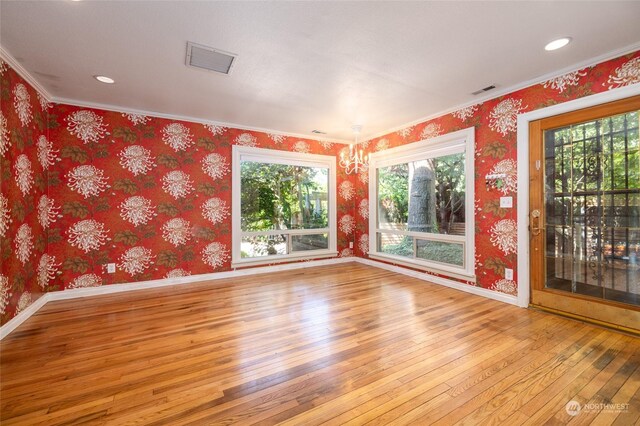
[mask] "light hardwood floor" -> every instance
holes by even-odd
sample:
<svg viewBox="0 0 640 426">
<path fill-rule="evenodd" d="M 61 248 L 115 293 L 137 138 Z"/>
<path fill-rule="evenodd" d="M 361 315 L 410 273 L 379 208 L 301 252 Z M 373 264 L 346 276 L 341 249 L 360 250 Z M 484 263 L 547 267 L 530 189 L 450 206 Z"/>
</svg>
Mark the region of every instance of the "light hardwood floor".
<svg viewBox="0 0 640 426">
<path fill-rule="evenodd" d="M 314 425 L 319 424 L 439 424 L 609 424 L 628 425 L 640 423 L 640 339 L 544 313 L 526 310 L 368 266 L 349 263 L 204 283 L 50 303 L 1 342 L 1 425 L 72 424 L 266 424 Z M 610 412 L 592 408 L 570 417 L 564 408 L 570 399 L 585 404 L 617 403 L 629 405 L 627 410 Z"/>
</svg>

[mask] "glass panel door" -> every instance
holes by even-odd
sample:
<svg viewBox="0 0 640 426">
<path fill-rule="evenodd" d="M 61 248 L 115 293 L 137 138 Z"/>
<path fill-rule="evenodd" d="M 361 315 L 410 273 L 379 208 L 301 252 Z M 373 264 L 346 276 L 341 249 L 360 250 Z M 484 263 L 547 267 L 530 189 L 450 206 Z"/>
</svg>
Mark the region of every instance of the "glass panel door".
<svg viewBox="0 0 640 426">
<path fill-rule="evenodd" d="M 640 167 L 639 114 L 637 110 L 545 130 L 543 134 L 544 152 L 544 172 L 545 288 L 636 306 L 640 305 Z"/>
</svg>

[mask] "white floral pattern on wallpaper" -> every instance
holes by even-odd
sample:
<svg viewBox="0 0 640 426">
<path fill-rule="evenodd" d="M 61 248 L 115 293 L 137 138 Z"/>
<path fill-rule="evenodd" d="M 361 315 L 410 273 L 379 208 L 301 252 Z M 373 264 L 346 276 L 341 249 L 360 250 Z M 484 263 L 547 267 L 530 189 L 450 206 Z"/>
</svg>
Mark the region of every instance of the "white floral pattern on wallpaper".
<svg viewBox="0 0 640 426">
<path fill-rule="evenodd" d="M 133 113 L 122 113 L 122 116 L 126 118 L 134 125 L 139 125 L 139 124 L 143 125 L 150 121 L 150 117 L 141 114 Z"/>
<path fill-rule="evenodd" d="M 50 166 L 54 166 L 55 162 L 60 160 L 57 155 L 58 151 L 53 148 L 53 143 L 47 139 L 43 134 L 38 138 L 37 147 L 37 156 L 43 170 L 48 170 Z"/>
<path fill-rule="evenodd" d="M 43 112 L 49 109 L 53 106 L 51 102 L 49 102 L 45 96 L 38 92 L 37 94 L 37 98 Z"/>
<path fill-rule="evenodd" d="M 70 134 L 74 135 L 85 143 L 96 143 L 109 134 L 107 131 L 107 127 L 103 122 L 103 118 L 92 111 L 88 110 L 79 110 L 72 113 L 65 119 L 67 122 L 67 129 Z"/>
<path fill-rule="evenodd" d="M 237 144 L 243 146 L 252 147 L 256 147 L 257 145 L 257 141 L 256 137 L 248 133 L 243 133 L 236 137 L 235 142 Z"/>
<path fill-rule="evenodd" d="M 15 251 L 16 257 L 21 263 L 24 266 L 29 259 L 31 255 L 32 251 L 34 247 L 33 240 L 33 235 L 31 227 L 27 224 L 22 224 L 18 229 L 14 241 Z"/>
<path fill-rule="evenodd" d="M 367 254 L 369 251 L 369 235 L 367 234 L 361 234 L 358 240 L 358 247 L 363 254 Z"/>
<path fill-rule="evenodd" d="M 10 299 L 12 295 L 11 289 L 8 277 L 0 274 L 0 315 L 4 315 Z"/>
<path fill-rule="evenodd" d="M 497 222 L 491 227 L 490 234 L 491 235 L 490 239 L 491 243 L 500 248 L 505 255 L 512 253 L 517 253 L 517 226 L 515 221 L 511 219 L 504 219 Z"/>
<path fill-rule="evenodd" d="M 439 124 L 435 123 L 428 123 L 424 128 L 421 133 L 420 137 L 423 141 L 424 140 L 430 139 L 438 136 L 442 134 L 443 131 L 441 126 Z"/>
<path fill-rule="evenodd" d="M 150 150 L 138 145 L 131 145 L 126 147 L 119 153 L 120 161 L 120 165 L 125 169 L 131 172 L 134 176 L 143 175 L 145 174 L 157 166 L 155 163 Z"/>
<path fill-rule="evenodd" d="M 220 135 L 227 131 L 227 128 L 219 125 L 209 124 L 205 124 L 204 127 L 214 136 Z"/>
<path fill-rule="evenodd" d="M 180 268 L 175 268 L 177 269 L 170 270 L 165 276 L 165 278 L 176 278 L 190 276 L 191 274 L 190 272 Z"/>
<path fill-rule="evenodd" d="M 67 287 L 67 289 L 73 289 L 94 287 L 98 287 L 102 285 L 102 278 L 95 274 L 84 274 L 73 279 L 71 283 Z"/>
<path fill-rule="evenodd" d="M 55 206 L 54 200 L 45 194 L 41 196 L 38 202 L 37 208 L 38 214 L 38 220 L 41 225 L 44 229 L 48 229 L 51 224 L 55 223 L 61 207 Z"/>
<path fill-rule="evenodd" d="M 375 151 L 377 151 L 377 152 L 385 150 L 389 148 L 389 143 L 388 139 L 384 138 L 383 138 L 379 140 L 378 141 L 375 146 Z"/>
<path fill-rule="evenodd" d="M 558 91 L 559 93 L 563 93 L 569 86 L 577 86 L 581 77 L 583 77 L 587 75 L 586 69 L 583 69 L 565 74 L 545 81 L 542 84 L 544 88 L 551 88 Z"/>
<path fill-rule="evenodd" d="M 23 127 L 28 126 L 32 118 L 32 112 L 30 100 L 30 96 L 26 86 L 21 83 L 15 85 L 13 92 L 14 98 L 14 108 Z"/>
<path fill-rule="evenodd" d="M 499 133 L 504 136 L 508 133 L 516 130 L 517 126 L 517 115 L 524 110 L 527 106 L 522 107 L 522 99 L 508 98 L 502 101 L 495 106 L 490 113 L 489 129 Z"/>
<path fill-rule="evenodd" d="M 286 138 L 284 135 L 279 134 L 269 133 L 268 135 L 270 139 L 274 141 L 277 144 L 282 144 Z"/>
<path fill-rule="evenodd" d="M 4 238 L 11 222 L 11 210 L 9 206 L 9 202 L 8 198 L 1 194 L 0 195 L 0 236 Z"/>
<path fill-rule="evenodd" d="M 92 165 L 81 165 L 73 168 L 67 175 L 67 184 L 71 190 L 75 191 L 82 195 L 85 199 L 93 196 L 97 196 L 108 188 L 110 187 L 107 182 L 107 178 L 104 176 L 104 172 Z"/>
<path fill-rule="evenodd" d="M 187 127 L 180 123 L 169 123 L 162 129 L 163 139 L 164 143 L 171 147 L 175 152 L 183 151 L 190 147 L 193 143 L 193 137 Z"/>
<path fill-rule="evenodd" d="M 142 196 L 132 196 L 124 200 L 120 205 L 120 216 L 125 220 L 133 224 L 135 227 L 146 224 L 156 215 L 155 210 L 150 200 Z"/>
<path fill-rule="evenodd" d="M 16 311 L 16 315 L 25 310 L 32 302 L 32 294 L 28 291 L 24 291 L 21 295 L 17 303 Z"/>
<path fill-rule="evenodd" d="M 202 205 L 202 211 L 203 217 L 210 221 L 213 225 L 223 222 L 226 218 L 230 216 L 230 211 L 228 207 L 225 202 L 219 198 L 213 197 L 205 201 Z"/>
<path fill-rule="evenodd" d="M 151 250 L 140 246 L 127 249 L 120 257 L 119 267 L 126 271 L 129 275 L 134 276 L 143 272 L 153 264 L 153 257 Z"/>
<path fill-rule="evenodd" d="M 188 174 L 182 171 L 175 170 L 165 174 L 162 179 L 163 184 L 162 185 L 163 190 L 176 199 L 185 197 L 194 191 L 193 182 Z"/>
<path fill-rule="evenodd" d="M 355 195 L 355 187 L 353 183 L 349 181 L 344 181 L 340 184 L 339 189 L 339 194 L 341 198 L 348 201 L 352 199 Z"/>
<path fill-rule="evenodd" d="M 342 216 L 339 221 L 339 230 L 344 233 L 347 234 L 351 234 L 355 229 L 356 224 L 355 221 L 354 217 L 348 214 Z"/>
<path fill-rule="evenodd" d="M 610 90 L 616 88 L 622 87 L 637 83 L 640 83 L 640 57 L 636 57 L 628 61 L 616 68 L 613 74 L 608 77 L 608 89 Z"/>
<path fill-rule="evenodd" d="M 55 257 L 45 253 L 42 255 L 38 264 L 37 275 L 37 280 L 40 287 L 44 290 L 48 286 L 50 281 L 56 277 L 60 264 L 57 264 Z"/>
<path fill-rule="evenodd" d="M 478 110 L 479 106 L 479 104 L 475 104 L 477 105 L 473 105 L 462 108 L 452 113 L 452 115 L 462 121 L 464 121 L 469 118 L 473 116 Z"/>
<path fill-rule="evenodd" d="M 192 226 L 188 220 L 181 218 L 174 218 L 169 220 L 162 225 L 162 238 L 176 247 L 187 243 L 192 235 Z"/>
<path fill-rule="evenodd" d="M 15 178 L 16 184 L 24 196 L 28 194 L 34 182 L 32 169 L 31 162 L 26 154 L 20 154 L 17 158 L 14 166 Z"/>
<path fill-rule="evenodd" d="M 415 126 L 410 126 L 397 131 L 397 134 L 401 136 L 404 140 L 405 139 L 410 135 L 413 130 Z"/>
<path fill-rule="evenodd" d="M 230 168 L 228 163 L 224 156 L 220 154 L 216 153 L 212 153 L 204 157 L 202 161 L 203 171 L 208 175 L 214 180 L 222 178 L 229 172 Z"/>
<path fill-rule="evenodd" d="M 205 247 L 202 252 L 202 258 L 204 263 L 214 268 L 218 268 L 224 265 L 224 264 L 229 258 L 229 252 L 227 248 L 222 243 L 218 242 L 212 242 Z"/>
<path fill-rule="evenodd" d="M 339 257 L 353 257 L 353 250 L 349 248 L 345 248 L 340 251 Z"/>
<path fill-rule="evenodd" d="M 87 219 L 74 223 L 68 230 L 68 242 L 73 246 L 87 253 L 98 249 L 109 241 L 108 234 L 104 224 L 92 219 Z"/>
<path fill-rule="evenodd" d="M 303 141 L 296 141 L 293 147 L 293 150 L 300 153 L 309 153 L 311 149 L 309 144 L 307 142 Z"/>
<path fill-rule="evenodd" d="M 496 291 L 507 294 L 515 296 L 517 295 L 517 283 L 512 280 L 503 279 L 499 279 L 490 286 L 490 289 Z"/>
<path fill-rule="evenodd" d="M 0 109 L 0 156 L 3 156 L 9 150 L 10 140 L 10 130 L 8 129 L 7 120 Z"/>
<path fill-rule="evenodd" d="M 360 215 L 363 219 L 368 219 L 369 217 L 369 201 L 366 197 L 359 202 L 358 207 L 358 211 Z"/>
</svg>

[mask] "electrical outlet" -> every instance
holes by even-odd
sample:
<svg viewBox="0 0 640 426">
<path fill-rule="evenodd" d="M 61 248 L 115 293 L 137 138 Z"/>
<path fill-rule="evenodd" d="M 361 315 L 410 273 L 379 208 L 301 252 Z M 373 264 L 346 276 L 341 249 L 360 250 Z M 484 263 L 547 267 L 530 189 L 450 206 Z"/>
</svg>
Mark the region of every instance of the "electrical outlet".
<svg viewBox="0 0 640 426">
<path fill-rule="evenodd" d="M 509 280 L 513 280 L 513 269 L 511 269 L 505 268 L 505 279 Z"/>
<path fill-rule="evenodd" d="M 107 266 L 107 273 L 115 273 L 116 271 L 116 264 L 114 263 L 108 263 Z"/>
<path fill-rule="evenodd" d="M 353 242 L 349 242 L 349 248 L 352 249 L 353 249 L 354 245 L 354 244 Z"/>
<path fill-rule="evenodd" d="M 500 208 L 512 208 L 513 206 L 513 200 L 511 196 L 507 196 L 509 197 L 500 197 Z"/>
</svg>

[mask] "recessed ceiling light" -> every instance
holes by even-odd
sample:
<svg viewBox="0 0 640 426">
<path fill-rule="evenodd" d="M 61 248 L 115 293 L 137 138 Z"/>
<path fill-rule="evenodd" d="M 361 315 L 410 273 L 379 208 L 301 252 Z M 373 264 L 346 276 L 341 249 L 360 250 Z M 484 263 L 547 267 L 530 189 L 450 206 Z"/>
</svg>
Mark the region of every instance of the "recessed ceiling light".
<svg viewBox="0 0 640 426">
<path fill-rule="evenodd" d="M 102 83 L 111 84 L 115 83 L 115 80 L 109 77 L 100 75 L 95 75 L 94 78 Z"/>
<path fill-rule="evenodd" d="M 552 41 L 550 42 L 545 46 L 545 50 L 550 51 L 556 50 L 561 48 L 567 45 L 571 41 L 571 37 L 564 37 Z"/>
</svg>

